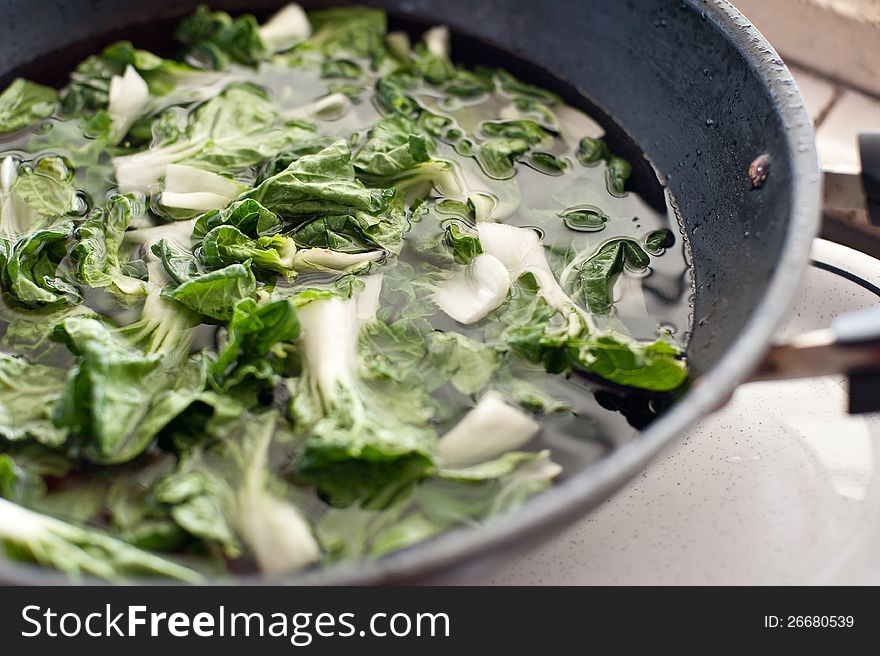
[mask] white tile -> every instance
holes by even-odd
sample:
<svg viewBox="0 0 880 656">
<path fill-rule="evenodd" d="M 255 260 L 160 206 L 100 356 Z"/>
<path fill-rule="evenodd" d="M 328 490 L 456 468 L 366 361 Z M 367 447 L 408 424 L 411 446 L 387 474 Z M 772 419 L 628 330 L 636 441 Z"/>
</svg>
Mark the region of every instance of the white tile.
<svg viewBox="0 0 880 656">
<path fill-rule="evenodd" d="M 805 104 L 814 123 L 819 116 L 826 110 L 834 98 L 835 88 L 833 84 L 800 67 L 790 66 L 791 71 L 803 97 Z"/>
<path fill-rule="evenodd" d="M 847 173 L 859 172 L 860 167 L 856 144 L 858 134 L 867 131 L 880 131 L 880 100 L 852 91 L 846 91 L 834 105 L 818 130 L 817 137 L 817 145 L 823 170 Z"/>
<path fill-rule="evenodd" d="M 880 42 L 880 11 L 877 0 L 734 0 L 734 4 L 751 20 L 789 64 L 795 62 L 868 92 L 880 95 L 880 57 L 878 53 Z"/>
<path fill-rule="evenodd" d="M 838 13 L 852 18 L 861 22 L 880 24 L 880 3 L 876 0 L 808 0 L 816 5 L 827 7 Z"/>
</svg>

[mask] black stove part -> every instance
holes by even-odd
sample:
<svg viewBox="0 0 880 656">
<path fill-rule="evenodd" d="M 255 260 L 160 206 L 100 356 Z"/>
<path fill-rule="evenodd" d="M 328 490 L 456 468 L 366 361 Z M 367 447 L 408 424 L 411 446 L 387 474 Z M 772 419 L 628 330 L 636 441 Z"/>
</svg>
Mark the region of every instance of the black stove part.
<svg viewBox="0 0 880 656">
<path fill-rule="evenodd" d="M 880 226 L 880 132 L 872 132 L 859 135 L 859 147 L 862 171 L 862 180 L 865 196 L 865 207 L 870 223 L 876 226 Z"/>
</svg>

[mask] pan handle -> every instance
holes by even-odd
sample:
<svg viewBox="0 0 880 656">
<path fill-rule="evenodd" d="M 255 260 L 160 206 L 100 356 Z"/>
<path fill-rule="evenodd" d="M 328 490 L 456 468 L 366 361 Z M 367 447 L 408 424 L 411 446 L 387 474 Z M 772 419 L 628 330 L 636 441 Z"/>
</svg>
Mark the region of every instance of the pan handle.
<svg viewBox="0 0 880 656">
<path fill-rule="evenodd" d="M 844 314 L 834 319 L 830 328 L 808 332 L 783 343 L 772 346 L 750 380 L 755 381 L 781 380 L 820 376 L 846 374 L 849 379 L 849 411 L 853 413 L 874 412 L 880 411 L 880 306 L 856 312 Z"/>
<path fill-rule="evenodd" d="M 834 319 L 830 328 L 806 333 L 781 344 L 772 346 L 750 380 L 755 381 L 779 380 L 829 375 L 846 374 L 849 381 L 849 411 L 853 413 L 880 412 L 880 306 L 856 312 L 844 314 Z M 857 212 L 867 214 L 866 226 L 856 229 L 851 221 L 841 219 L 834 211 L 826 207 L 823 235 L 876 257 L 880 257 L 880 245 L 875 226 L 880 227 L 880 132 L 860 134 L 858 143 L 861 162 L 861 174 L 852 181 L 849 197 L 850 205 L 858 204 Z M 826 185 L 826 202 L 834 203 L 834 194 L 829 194 Z M 856 208 L 846 210 L 843 214 L 855 215 Z M 832 189 L 839 185 L 838 181 L 832 181 Z"/>
<path fill-rule="evenodd" d="M 751 377 L 753 381 L 802 378 L 855 372 L 861 370 L 880 369 L 880 306 L 845 314 L 834 319 L 830 328 L 812 331 L 771 347 L 761 364 Z"/>
</svg>

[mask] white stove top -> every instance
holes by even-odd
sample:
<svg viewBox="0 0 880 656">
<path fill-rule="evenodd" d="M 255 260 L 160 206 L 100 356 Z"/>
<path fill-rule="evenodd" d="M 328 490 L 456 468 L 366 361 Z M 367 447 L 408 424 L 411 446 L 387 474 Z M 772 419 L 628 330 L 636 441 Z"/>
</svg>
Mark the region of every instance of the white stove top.
<svg viewBox="0 0 880 656">
<path fill-rule="evenodd" d="M 841 377 L 752 384 L 740 388 L 730 404 L 698 425 L 637 478 L 598 509 L 527 554 L 499 563 L 463 583 L 485 584 L 880 584 L 880 415 L 847 416 L 845 382 Z M 880 261 L 838 245 L 817 240 L 802 296 L 782 334 L 789 335 L 827 326 L 836 314 L 877 304 L 880 299 Z"/>
</svg>

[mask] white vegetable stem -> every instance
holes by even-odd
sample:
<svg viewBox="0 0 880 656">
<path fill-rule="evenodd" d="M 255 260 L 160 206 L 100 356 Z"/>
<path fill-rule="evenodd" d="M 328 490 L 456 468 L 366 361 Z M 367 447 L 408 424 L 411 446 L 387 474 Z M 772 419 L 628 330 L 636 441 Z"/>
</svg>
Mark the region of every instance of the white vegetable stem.
<svg viewBox="0 0 880 656">
<path fill-rule="evenodd" d="M 126 232 L 124 237 L 127 242 L 143 245 L 148 252 L 150 247 L 161 239 L 165 239 L 187 250 L 192 250 L 192 234 L 197 218 L 177 221 L 146 228 Z"/>
<path fill-rule="evenodd" d="M 128 64 L 122 76 L 113 76 L 110 81 L 109 92 L 108 112 L 112 120 L 111 140 L 115 143 L 124 137 L 130 127 L 142 114 L 149 104 L 150 96 L 147 84 L 134 67 Z"/>
<path fill-rule="evenodd" d="M 18 238 L 34 230 L 41 225 L 45 224 L 46 220 L 23 199 L 20 195 L 16 193 L 14 188 L 19 175 L 18 170 L 21 162 L 18 157 L 11 155 L 5 157 L 0 165 L 0 236 L 14 238 Z"/>
<path fill-rule="evenodd" d="M 25 508 L 0 497 L 0 545 L 5 542 L 14 544 L 26 551 L 39 563 L 55 567 L 73 576 L 88 573 L 105 579 L 118 581 L 122 579 L 121 569 L 139 569 L 145 572 L 159 573 L 192 583 L 200 583 L 203 577 L 195 571 L 164 559 L 96 530 L 83 528 Z"/>
<path fill-rule="evenodd" d="M 292 3 L 285 6 L 276 13 L 265 23 L 259 29 L 259 36 L 266 48 L 274 52 L 281 52 L 307 39 L 312 33 L 311 26 L 305 12 L 299 4 Z"/>
<path fill-rule="evenodd" d="M 525 273 L 531 273 L 535 278 L 540 288 L 539 293 L 551 306 L 564 313 L 576 311 L 591 331 L 596 331 L 596 327 L 590 315 L 574 303 L 558 282 L 547 260 L 542 240 L 533 229 L 487 222 L 477 224 L 478 235 L 484 252 L 495 256 L 506 268 L 512 282 Z"/>
<path fill-rule="evenodd" d="M 441 282 L 433 295 L 433 299 L 442 310 L 453 319 L 463 324 L 471 324 L 483 318 L 503 303 L 507 296 L 510 286 L 510 276 L 504 264 L 493 255 L 482 254 L 475 257 L 470 263 Z"/>
<path fill-rule="evenodd" d="M 401 31 L 390 31 L 386 37 L 386 44 L 394 56 L 401 60 L 408 60 L 411 55 L 411 45 L 408 33 Z"/>
<path fill-rule="evenodd" d="M 423 40 L 428 50 L 431 54 L 444 59 L 449 59 L 450 47 L 450 36 L 448 27 L 444 25 L 440 25 L 428 29 L 423 35 Z"/>
<path fill-rule="evenodd" d="M 6 156 L 0 166 L 0 188 L 4 194 L 10 192 L 14 183 L 18 176 L 18 165 L 16 159 L 12 156 Z"/>
<path fill-rule="evenodd" d="M 60 521 L 45 515 L 38 514 L 15 504 L 0 497 L 0 516 L 3 520 L 0 524 L 0 537 L 23 543 L 27 543 L 39 539 L 41 535 L 55 526 Z"/>
<path fill-rule="evenodd" d="M 469 194 L 468 199 L 473 203 L 475 216 L 477 222 L 481 222 L 490 220 L 498 204 L 495 198 L 485 193 L 479 192 Z"/>
<path fill-rule="evenodd" d="M 448 432 L 438 440 L 438 452 L 445 466 L 454 467 L 465 467 L 492 459 L 523 446 L 540 430 L 540 425 L 527 414 L 504 401 L 499 393 L 491 391 L 486 393 L 474 407 Z"/>
<path fill-rule="evenodd" d="M 156 184 L 164 177 L 166 168 L 169 164 L 184 159 L 188 156 L 197 152 L 203 144 L 183 142 L 165 147 L 151 148 L 147 150 L 114 158 L 113 161 L 118 188 L 121 193 L 136 192 L 149 193 L 151 187 Z"/>
<path fill-rule="evenodd" d="M 165 187 L 160 198 L 160 203 L 167 207 L 206 211 L 225 207 L 248 187 L 221 175 L 183 164 L 168 164 L 165 169 Z"/>
<path fill-rule="evenodd" d="M 312 387 L 314 397 L 320 399 L 325 413 L 331 411 L 335 404 L 336 396 L 341 388 L 351 389 L 354 383 L 357 366 L 357 346 L 358 328 L 356 298 L 344 299 L 335 296 L 311 301 L 297 309 L 302 332 L 299 341 L 303 352 L 309 383 Z"/>
<path fill-rule="evenodd" d="M 264 422 L 259 428 L 259 435 L 252 452 L 246 454 L 250 459 L 243 483 L 236 495 L 236 524 L 243 538 L 253 553 L 261 570 L 270 574 L 296 571 L 320 559 L 320 549 L 305 518 L 293 504 L 272 494 L 269 488 L 266 473 L 268 469 L 268 452 L 274 429 L 274 422 Z"/>
<path fill-rule="evenodd" d="M 519 203 L 501 203 L 494 193 L 483 189 L 486 180 L 479 172 L 479 165 L 438 159 L 420 164 L 415 168 L 429 171 L 434 189 L 442 196 L 464 202 L 469 200 L 473 203 L 477 222 L 487 221 L 506 217 L 514 211 Z"/>
<path fill-rule="evenodd" d="M 345 253 L 323 248 L 308 248 L 298 250 L 293 257 L 293 268 L 299 271 L 317 271 L 340 272 L 349 271 L 367 263 L 380 260 L 385 256 L 385 251 L 369 251 L 361 253 Z"/>
<path fill-rule="evenodd" d="M 239 525 L 243 538 L 253 552 L 261 571 L 271 574 L 297 571 L 307 565 L 316 562 L 320 556 L 320 550 L 308 524 L 300 512 L 295 506 L 264 491 L 243 490 L 239 497 L 239 504 L 241 508 Z"/>
<path fill-rule="evenodd" d="M 211 192 L 192 192 L 188 193 L 172 192 L 166 190 L 161 194 L 160 203 L 169 208 L 174 208 L 204 211 L 215 209 L 221 209 L 225 207 L 231 199 Z"/>
<path fill-rule="evenodd" d="M 13 187 L 18 175 L 19 162 L 15 156 L 6 156 L 0 166 L 0 235 L 8 237 L 18 237 L 32 229 L 35 222 L 39 220 L 39 215 L 22 200 L 18 195 L 13 192 Z"/>
<path fill-rule="evenodd" d="M 378 310 L 384 274 L 380 272 L 363 277 L 364 285 L 363 290 L 357 295 L 356 302 L 356 306 L 358 322 L 362 326 L 376 320 L 376 314 Z"/>
<path fill-rule="evenodd" d="M 285 111 L 284 116 L 288 119 L 318 119 L 328 121 L 338 120 L 347 114 L 352 109 L 352 102 L 349 97 L 342 93 L 336 92 L 327 95 L 305 105 Z"/>
<path fill-rule="evenodd" d="M 178 358 L 182 359 L 188 351 L 193 335 L 193 329 L 198 322 L 197 318 L 192 312 L 170 299 L 161 296 L 161 291 L 168 283 L 166 272 L 163 264 L 151 253 L 147 259 L 148 280 L 146 284 L 146 296 L 141 311 L 141 320 L 129 326 L 130 332 L 129 336 L 134 342 L 145 342 L 145 350 L 149 353 L 164 353 L 169 359 Z"/>
</svg>

